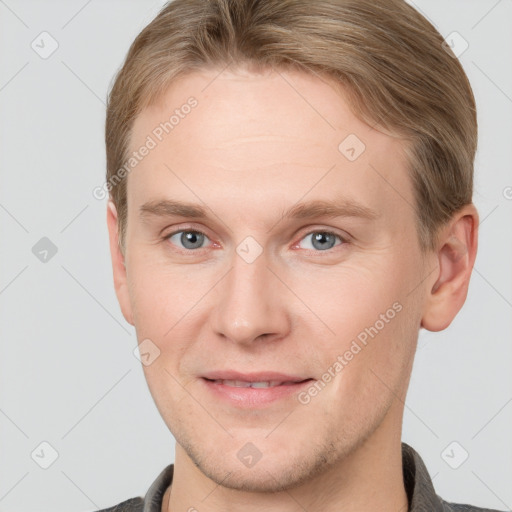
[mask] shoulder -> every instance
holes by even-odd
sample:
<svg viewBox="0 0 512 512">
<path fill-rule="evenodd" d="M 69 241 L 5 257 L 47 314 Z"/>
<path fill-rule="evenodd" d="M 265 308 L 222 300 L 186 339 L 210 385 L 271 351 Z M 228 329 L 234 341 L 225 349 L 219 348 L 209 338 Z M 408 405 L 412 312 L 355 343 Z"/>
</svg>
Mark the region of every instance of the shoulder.
<svg viewBox="0 0 512 512">
<path fill-rule="evenodd" d="M 455 503 L 443 500 L 436 492 L 426 466 L 419 453 L 406 443 L 402 441 L 402 451 L 404 483 L 409 500 L 409 512 L 416 512 L 432 511 L 439 512 L 503 512 L 496 509 L 482 508 L 472 505 L 464 503 Z"/>
<path fill-rule="evenodd" d="M 137 498 L 132 498 L 118 504 L 112 507 L 105 509 L 100 510 L 96 512 L 143 512 L 144 500 L 140 497 L 135 497 Z"/>
<path fill-rule="evenodd" d="M 440 498 L 442 503 L 444 512 L 502 512 L 495 509 L 483 508 L 477 507 L 469 504 L 455 503 L 445 501 Z"/>
</svg>

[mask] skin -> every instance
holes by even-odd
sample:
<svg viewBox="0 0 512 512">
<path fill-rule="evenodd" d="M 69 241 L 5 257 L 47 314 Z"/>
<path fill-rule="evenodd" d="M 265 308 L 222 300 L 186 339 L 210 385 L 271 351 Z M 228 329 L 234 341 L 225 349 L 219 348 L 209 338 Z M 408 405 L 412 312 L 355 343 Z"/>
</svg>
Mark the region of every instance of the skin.
<svg viewBox="0 0 512 512">
<path fill-rule="evenodd" d="M 130 148 L 139 148 L 156 126 L 193 95 L 199 103 L 128 175 L 128 216 L 125 257 L 119 249 L 116 207 L 109 201 L 107 212 L 115 288 L 123 315 L 135 327 L 138 340 L 150 339 L 160 350 L 160 356 L 144 369 L 149 388 L 161 415 L 177 441 L 173 484 L 166 492 L 162 511 L 316 511 L 407 510 L 407 498 L 403 484 L 400 442 L 404 404 L 420 327 L 436 332 L 448 326 L 464 303 L 477 248 L 478 212 L 468 204 L 441 229 L 438 248 L 423 255 L 418 242 L 412 188 L 401 140 L 385 134 L 355 118 L 342 94 L 327 81 L 298 71 L 260 72 L 239 68 L 196 71 L 175 81 L 157 103 L 144 110 L 135 121 Z M 320 379 L 354 339 L 397 302 L 403 307 L 308 404 L 301 404 L 295 395 L 259 408 L 242 409 L 226 404 L 205 390 L 201 377 L 206 371 L 232 369 L 243 372 L 271 370 Z M 371 220 L 356 217 L 281 219 L 283 211 L 297 203 L 317 199 L 341 201 L 346 198 L 375 210 L 377 217 Z M 162 199 L 186 201 L 208 208 L 208 219 L 138 215 L 143 203 Z M 337 147 L 350 134 L 355 134 L 367 147 L 355 161 L 349 161 Z M 257 241 L 263 252 L 250 264 L 237 254 L 237 246 L 249 235 Z M 185 247 L 179 236 L 167 237 L 178 230 L 197 230 L 207 235 L 199 249 Z M 236 454 L 249 441 L 263 454 L 255 465 L 246 468 Z M 313 244 L 312 234 L 326 231 L 342 237 L 325 248 Z"/>
</svg>

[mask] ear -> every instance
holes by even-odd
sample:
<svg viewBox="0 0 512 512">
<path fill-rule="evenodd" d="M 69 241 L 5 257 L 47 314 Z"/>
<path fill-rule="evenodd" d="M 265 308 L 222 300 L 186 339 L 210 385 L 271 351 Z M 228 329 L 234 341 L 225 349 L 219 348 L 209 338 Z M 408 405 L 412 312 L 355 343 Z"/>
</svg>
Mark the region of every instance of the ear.
<svg viewBox="0 0 512 512">
<path fill-rule="evenodd" d="M 466 300 L 470 278 L 476 256 L 478 243 L 478 230 L 479 218 L 475 205 L 471 204 L 462 208 L 440 232 L 438 247 L 434 254 L 435 263 L 439 266 L 428 284 L 429 288 L 427 294 L 424 310 L 420 326 L 430 331 L 440 331 L 448 327 Z"/>
<path fill-rule="evenodd" d="M 117 297 L 123 315 L 127 322 L 134 325 L 131 305 L 127 281 L 127 276 L 125 264 L 125 258 L 121 251 L 119 243 L 119 237 L 117 217 L 117 211 L 113 202 L 110 198 L 107 204 L 107 223 L 109 235 L 114 284 Z"/>
</svg>

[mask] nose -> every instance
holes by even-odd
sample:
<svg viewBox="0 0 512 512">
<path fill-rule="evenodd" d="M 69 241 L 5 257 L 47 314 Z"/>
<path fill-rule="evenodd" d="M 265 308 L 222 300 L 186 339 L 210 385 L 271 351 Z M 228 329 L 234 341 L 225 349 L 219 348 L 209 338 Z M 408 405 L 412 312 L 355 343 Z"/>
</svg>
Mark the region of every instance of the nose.
<svg viewBox="0 0 512 512">
<path fill-rule="evenodd" d="M 275 270 L 269 270 L 266 256 L 264 251 L 256 260 L 249 263 L 234 252 L 231 269 L 215 288 L 215 304 L 210 319 L 211 325 L 216 335 L 238 344 L 249 346 L 258 341 L 266 340 L 270 341 L 285 337 L 289 332 L 291 324 L 290 319 L 290 313 L 287 308 L 290 298 L 286 294 L 287 290 L 275 274 Z"/>
</svg>

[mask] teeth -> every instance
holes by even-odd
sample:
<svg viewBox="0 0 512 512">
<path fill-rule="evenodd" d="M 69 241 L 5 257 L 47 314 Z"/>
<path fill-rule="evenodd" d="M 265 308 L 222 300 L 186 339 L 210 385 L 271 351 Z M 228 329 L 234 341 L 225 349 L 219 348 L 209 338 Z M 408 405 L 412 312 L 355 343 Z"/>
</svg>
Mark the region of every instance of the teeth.
<svg viewBox="0 0 512 512">
<path fill-rule="evenodd" d="M 266 388 L 278 386 L 282 384 L 287 384 L 289 383 L 284 383 L 280 381 L 269 381 L 255 382 L 251 382 L 232 380 L 215 380 L 214 382 L 222 384 L 231 387 L 241 387 L 245 388 L 249 387 L 256 388 Z"/>
<path fill-rule="evenodd" d="M 256 388 L 264 388 L 277 386 L 281 384 L 281 382 L 277 381 L 270 381 L 266 382 L 255 382 L 251 383 L 251 387 Z"/>
</svg>

